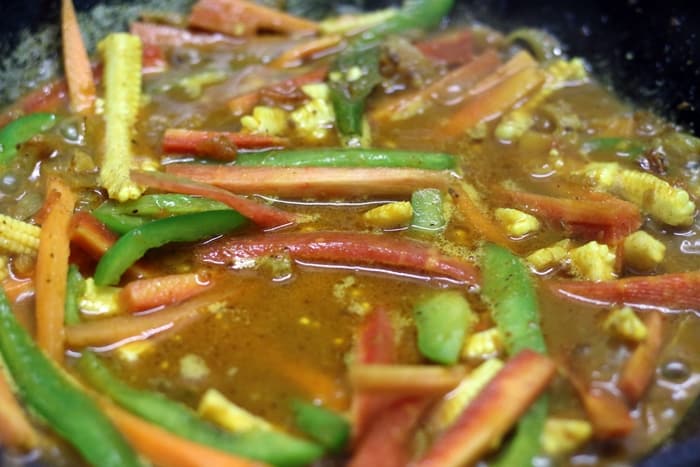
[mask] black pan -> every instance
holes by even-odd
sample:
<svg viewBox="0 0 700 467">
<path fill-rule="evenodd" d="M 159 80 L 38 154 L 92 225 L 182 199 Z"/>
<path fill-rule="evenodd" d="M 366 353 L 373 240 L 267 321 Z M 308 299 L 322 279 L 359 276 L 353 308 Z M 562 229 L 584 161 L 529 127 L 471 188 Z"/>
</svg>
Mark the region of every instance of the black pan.
<svg viewBox="0 0 700 467">
<path fill-rule="evenodd" d="M 524 25 L 546 29 L 561 39 L 570 55 L 583 56 L 593 67 L 595 74 L 618 93 L 637 105 L 651 108 L 697 134 L 700 130 L 700 11 L 694 2 L 675 0 L 589 0 L 585 1 L 503 0 L 457 0 L 454 17 L 471 17 L 505 30 Z M 39 31 L 46 25 L 58 25 L 58 0 L 0 0 L 0 101 L 2 105 L 15 96 L 17 90 L 36 80 L 37 76 L 16 73 L 17 60 L 7 60 L 9 53 L 17 47 L 23 31 Z M 638 464 L 642 467 L 700 466 L 700 404 L 696 403 L 671 438 Z M 85 10 L 100 4 L 142 4 L 156 1 L 114 0 L 74 0 L 78 10 Z M 126 24 L 126 19 L 135 9 L 124 8 L 120 14 L 103 20 L 101 26 Z M 392 2 L 355 0 L 347 3 L 363 4 L 370 9 Z M 192 0 L 161 0 L 161 4 L 186 4 Z M 28 56 L 30 52 L 24 52 L 26 61 L 37 63 L 40 58 Z M 54 67 L 46 65 L 43 72 L 50 73 Z M 55 41 L 46 48 L 58 48 Z"/>
</svg>

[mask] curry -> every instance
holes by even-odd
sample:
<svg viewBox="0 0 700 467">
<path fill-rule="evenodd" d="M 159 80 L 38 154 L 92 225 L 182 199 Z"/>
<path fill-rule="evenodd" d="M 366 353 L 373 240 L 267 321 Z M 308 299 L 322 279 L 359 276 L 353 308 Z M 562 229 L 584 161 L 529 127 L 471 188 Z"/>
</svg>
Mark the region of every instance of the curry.
<svg viewBox="0 0 700 467">
<path fill-rule="evenodd" d="M 49 465 L 442 465 L 602 465 L 636 461 L 671 433 L 698 394 L 700 311 L 696 208 L 698 139 L 657 115 L 624 102 L 599 83 L 583 59 L 564 56 L 556 38 L 529 28 L 503 33 L 482 25 L 446 23 L 452 1 L 407 1 L 401 7 L 313 19 L 243 0 L 198 0 L 187 13 L 144 12 L 127 32 L 107 32 L 90 60 L 70 0 L 61 5 L 64 76 L 18 99 L 0 114 L 0 273 L 4 290 L 0 297 L 0 441 L 8 459 L 30 452 Z"/>
</svg>

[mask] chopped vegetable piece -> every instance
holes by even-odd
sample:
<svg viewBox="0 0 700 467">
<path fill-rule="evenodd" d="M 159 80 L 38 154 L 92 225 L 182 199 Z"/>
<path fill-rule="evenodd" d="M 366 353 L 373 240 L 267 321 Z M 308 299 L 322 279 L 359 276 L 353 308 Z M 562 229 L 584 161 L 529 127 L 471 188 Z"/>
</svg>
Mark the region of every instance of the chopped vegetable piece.
<svg viewBox="0 0 700 467">
<path fill-rule="evenodd" d="M 170 153 L 198 155 L 214 159 L 228 161 L 236 159 L 238 149 L 268 149 L 287 146 L 290 142 L 284 138 L 260 134 L 253 134 L 226 132 L 203 131 L 180 129 L 166 129 L 163 138 L 163 151 Z"/>
<path fill-rule="evenodd" d="M 443 364 L 454 364 L 458 361 L 465 335 L 469 334 L 471 328 L 477 319 L 468 302 L 463 295 L 456 291 L 442 291 L 417 303 L 413 310 L 417 331 L 418 348 L 425 357 L 433 361 Z"/>
<path fill-rule="evenodd" d="M 92 352 L 84 352 L 78 363 L 78 368 L 82 376 L 91 384 L 111 398 L 118 404 L 137 415 L 164 428 L 174 434 L 190 440 L 222 451 L 275 465 L 304 465 L 316 459 L 323 453 L 319 447 L 311 443 L 296 439 L 286 434 L 270 431 L 250 431 L 245 433 L 233 434 L 220 430 L 202 421 L 185 405 L 170 400 L 159 393 L 135 389 L 115 378 Z"/>
<path fill-rule="evenodd" d="M 0 289 L 0 354 L 16 385 L 21 399 L 26 406 L 46 420 L 58 434 L 75 447 L 88 462 L 95 465 L 120 467 L 141 465 L 133 451 L 91 399 L 75 387 L 53 362 L 44 355 L 17 321 L 11 309 L 4 292 Z"/>
<path fill-rule="evenodd" d="M 471 28 L 462 28 L 444 33 L 434 37 L 419 42 L 414 45 L 425 55 L 431 59 L 439 62 L 443 62 L 448 65 L 459 65 L 472 61 L 473 47 L 473 34 Z"/>
<path fill-rule="evenodd" d="M 255 106 L 252 111 L 252 115 L 246 115 L 242 117 L 240 121 L 243 128 L 253 134 L 280 137 L 288 132 L 289 128 L 289 119 L 288 112 L 282 108 L 263 106 Z"/>
<path fill-rule="evenodd" d="M 542 447 L 544 452 L 551 456 L 560 456 L 574 451 L 580 447 L 590 439 L 593 433 L 592 425 L 588 421 L 572 419 L 554 418 L 548 418 L 545 427 L 542 438 Z"/>
<path fill-rule="evenodd" d="M 445 188 L 449 181 L 450 174 L 442 171 L 390 168 L 368 168 L 294 167 L 257 167 L 211 166 L 184 164 L 176 164 L 165 167 L 167 173 L 218 186 L 237 193 L 248 194 L 264 194 L 302 198 L 317 197 L 352 197 L 372 195 L 398 196 L 410 194 L 417 189 L 429 187 L 436 188 Z"/>
<path fill-rule="evenodd" d="M 327 55 L 336 51 L 343 45 L 343 37 L 335 33 L 328 35 L 311 39 L 287 50 L 276 57 L 272 64 L 273 66 L 282 67 L 288 67 L 299 66 L 307 60 L 319 58 L 321 56 Z"/>
<path fill-rule="evenodd" d="M 295 416 L 296 425 L 304 432 L 330 452 L 335 453 L 342 452 L 347 445 L 350 433 L 350 426 L 347 420 L 342 416 L 320 406 L 302 401 L 296 400 L 292 403 Z"/>
<path fill-rule="evenodd" d="M 120 299 L 128 311 L 133 312 L 141 311 L 186 300 L 203 292 L 213 285 L 213 281 L 205 275 L 194 273 L 185 273 L 183 274 L 175 274 L 138 280 L 130 282 L 121 290 Z"/>
<path fill-rule="evenodd" d="M 83 313 L 87 315 L 93 315 L 106 316 L 120 314 L 124 309 L 123 305 L 120 300 L 121 288 L 102 285 L 96 285 L 93 278 L 90 277 L 85 280 L 85 289 L 79 303 L 80 308 Z"/>
<path fill-rule="evenodd" d="M 176 216 L 157 220 L 132 230 L 120 238 L 104 255 L 100 260 L 95 271 L 95 283 L 99 285 L 112 285 L 118 283 L 122 275 L 135 261 L 139 259 L 150 249 L 159 247 L 172 242 L 190 242 L 225 233 L 242 226 L 245 222 L 245 218 L 233 210 L 222 210 Z"/>
<path fill-rule="evenodd" d="M 354 389 L 378 394 L 383 393 L 389 395 L 403 396 L 416 395 L 440 395 L 454 388 L 465 374 L 464 368 L 457 366 L 447 368 L 439 366 L 386 364 L 351 364 L 348 373 L 350 382 Z"/>
<path fill-rule="evenodd" d="M 527 262 L 533 266 L 537 271 L 542 272 L 547 270 L 547 269 L 556 267 L 566 259 L 572 246 L 572 241 L 569 239 L 564 239 L 548 247 L 542 248 L 533 252 L 527 256 Z"/>
<path fill-rule="evenodd" d="M 556 38 L 544 30 L 532 28 L 519 28 L 509 33 L 505 40 L 510 43 L 523 42 L 539 61 L 548 61 L 561 55 L 563 51 L 563 47 Z"/>
<path fill-rule="evenodd" d="M 70 96 L 71 106 L 74 111 L 79 113 L 90 112 L 93 108 L 96 97 L 96 90 L 90 61 L 82 39 L 79 25 L 72 0 L 62 0 L 61 22 L 64 68 Z"/>
<path fill-rule="evenodd" d="M 235 266 L 262 256 L 286 252 L 294 259 L 317 261 L 338 261 L 362 264 L 399 267 L 415 271 L 442 275 L 471 284 L 478 284 L 478 273 L 473 265 L 461 259 L 444 255 L 423 243 L 380 235 L 345 232 L 305 232 L 303 233 L 276 233 L 245 237 L 230 237 L 212 243 L 198 249 L 197 254 L 198 259 L 203 262 L 231 266 Z"/>
<path fill-rule="evenodd" d="M 639 230 L 626 237 L 623 244 L 623 252 L 625 265 L 629 266 L 638 271 L 648 271 L 652 270 L 662 262 L 664 258 L 666 250 L 666 246 L 645 231 Z"/>
<path fill-rule="evenodd" d="M 385 229 L 389 229 L 401 227 L 408 225 L 413 216 L 413 210 L 410 202 L 404 201 L 402 202 L 395 202 L 383 204 L 363 213 L 363 219 L 367 224 Z"/>
<path fill-rule="evenodd" d="M 226 429 L 235 433 L 253 430 L 261 430 L 265 431 L 272 430 L 273 426 L 269 424 L 266 420 L 251 413 L 232 402 L 228 400 L 225 396 L 215 389 L 208 389 L 202 397 L 197 410 L 198 414 L 205 419 L 209 420 Z"/>
<path fill-rule="evenodd" d="M 630 157 L 635 157 L 641 155 L 645 149 L 644 145 L 637 141 L 618 137 L 602 137 L 598 138 L 593 138 L 586 141 L 581 145 L 581 152 L 585 155 L 598 152 L 609 152 L 622 153 Z"/>
<path fill-rule="evenodd" d="M 629 434 L 634 427 L 635 423 L 625 403 L 619 398 L 604 390 L 597 388 L 588 388 L 575 384 L 578 394 L 582 401 L 584 408 L 593 427 L 593 431 L 595 439 L 604 440 L 621 438 Z"/>
<path fill-rule="evenodd" d="M 102 40 L 98 46 L 105 62 L 104 83 L 104 93 L 105 147 L 100 169 L 100 184 L 108 191 L 110 198 L 122 201 L 139 198 L 143 190 L 132 181 L 129 176 L 133 158 L 132 137 L 141 99 L 141 63 L 142 57 L 141 42 L 139 37 L 124 33 L 113 33 Z"/>
<path fill-rule="evenodd" d="M 411 168 L 433 170 L 447 170 L 455 167 L 455 158 L 451 155 L 442 153 L 384 149 L 346 148 L 315 148 L 311 149 L 275 151 L 239 154 L 236 165 L 245 166 L 307 167 L 376 167 L 399 168 Z"/>
<path fill-rule="evenodd" d="M 638 344 L 624 365 L 617 384 L 627 400 L 632 406 L 639 402 L 650 385 L 655 373 L 659 355 L 663 345 L 663 317 L 658 311 L 650 311 L 645 318 L 645 325 L 648 332 L 645 340 Z"/>
<path fill-rule="evenodd" d="M 77 324 L 81 321 L 79 301 L 85 290 L 85 282 L 77 266 L 71 264 L 69 267 L 66 288 L 66 297 L 65 304 L 64 323 L 67 325 L 72 325 Z"/>
<path fill-rule="evenodd" d="M 456 217 L 459 224 L 474 230 L 488 241 L 504 247 L 508 247 L 511 241 L 503 229 L 488 216 L 483 210 L 477 193 L 472 186 L 465 183 L 459 183 L 451 186 L 449 192 L 456 206 L 458 215 Z"/>
<path fill-rule="evenodd" d="M 0 164 L 7 164 L 15 157 L 18 152 L 18 146 L 40 133 L 49 130 L 56 124 L 57 118 L 55 114 L 42 112 L 37 112 L 19 118 L 9 123 L 0 129 Z"/>
<path fill-rule="evenodd" d="M 468 360 L 482 360 L 492 358 L 501 355 L 504 350 L 504 338 L 502 332 L 496 327 L 470 334 L 465 341 L 461 351 L 461 358 Z"/>
<path fill-rule="evenodd" d="M 420 467 L 436 466 L 445 467 L 468 465 L 475 463 L 494 446 L 537 398 L 555 375 L 556 367 L 550 359 L 526 348 L 510 360 L 506 364 L 466 408 L 452 426 L 435 441 L 423 458 L 415 464 Z M 540 430 L 535 432 L 536 446 L 539 447 Z M 525 465 L 522 463 L 509 465 Z"/>
<path fill-rule="evenodd" d="M 39 436 L 31 424 L 25 412 L 19 403 L 14 394 L 5 369 L 3 364 L 0 360 L 0 405 L 3 409 L 0 412 L 0 442 L 4 446 L 21 451 L 28 451 L 36 447 L 39 441 Z"/>
<path fill-rule="evenodd" d="M 626 307 L 616 308 L 611 311 L 605 319 L 603 323 L 603 328 L 614 336 L 620 338 L 633 342 L 642 342 L 647 338 L 648 334 L 647 329 L 643 322 L 637 315 L 631 307 Z"/>
<path fill-rule="evenodd" d="M 503 224 L 509 235 L 517 237 L 523 236 L 536 231 L 540 229 L 540 224 L 536 217 L 515 209 L 509 208 L 498 208 L 493 212 L 496 219 Z"/>
<path fill-rule="evenodd" d="M 41 227 L 18 220 L 4 214 L 0 214 L 0 248 L 7 252 L 21 254 L 35 255 L 40 243 Z"/>
<path fill-rule="evenodd" d="M 327 35 L 332 34 L 355 35 L 367 29 L 375 26 L 389 19 L 399 11 L 395 8 L 387 8 L 360 14 L 348 14 L 330 17 L 320 22 L 319 27 L 321 32 Z"/>
<path fill-rule="evenodd" d="M 443 230 L 447 223 L 443 213 L 442 195 L 440 190 L 427 188 L 415 191 L 411 197 L 411 204 L 413 212 L 413 216 L 411 222 L 411 228 L 417 231 L 422 232 L 435 234 Z"/>
<path fill-rule="evenodd" d="M 606 245 L 591 241 L 580 247 L 574 248 L 569 251 L 570 264 L 572 272 L 579 278 L 594 281 L 610 280 L 616 276 L 614 271 L 616 259 L 615 252 Z"/>
</svg>

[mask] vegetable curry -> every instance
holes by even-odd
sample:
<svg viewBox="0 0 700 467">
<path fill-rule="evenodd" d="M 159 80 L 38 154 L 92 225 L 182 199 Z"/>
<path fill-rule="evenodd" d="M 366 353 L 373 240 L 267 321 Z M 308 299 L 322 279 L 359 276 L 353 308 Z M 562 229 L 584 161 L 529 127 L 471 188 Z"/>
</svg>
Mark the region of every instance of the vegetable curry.
<svg viewBox="0 0 700 467">
<path fill-rule="evenodd" d="M 321 20 L 286 11 L 243 0 L 198 0 L 187 13 L 145 11 L 127 32 L 108 32 L 89 57 L 71 1 L 63 0 L 61 22 L 65 76 L 25 95 L 0 113 L 0 276 L 0 440 L 6 460 L 32 454 L 48 465 L 341 465 L 362 466 L 555 465 L 633 462 L 670 435 L 699 392 L 700 284 L 696 214 L 699 139 L 650 112 L 623 102 L 601 85 L 583 59 L 565 56 L 555 37 L 528 28 L 507 32 L 448 19 L 453 2 L 408 0 L 401 6 L 373 12 L 342 10 Z"/>
</svg>

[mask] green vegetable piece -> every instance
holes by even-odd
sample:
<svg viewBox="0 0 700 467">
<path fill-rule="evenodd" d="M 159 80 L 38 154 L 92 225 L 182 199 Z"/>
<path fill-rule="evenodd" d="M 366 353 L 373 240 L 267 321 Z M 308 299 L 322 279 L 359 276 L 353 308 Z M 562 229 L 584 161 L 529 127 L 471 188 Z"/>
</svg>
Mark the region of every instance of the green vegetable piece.
<svg viewBox="0 0 700 467">
<path fill-rule="evenodd" d="M 306 402 L 295 400 L 292 404 L 295 416 L 295 421 L 298 427 L 305 433 L 320 444 L 328 451 L 334 453 L 342 452 L 346 448 L 350 433 L 350 426 L 347 420 L 342 416 L 322 407 Z"/>
<path fill-rule="evenodd" d="M 451 155 L 443 153 L 385 149 L 345 148 L 322 148 L 318 149 L 284 150 L 251 153 L 240 153 L 235 164 L 243 166 L 311 167 L 376 167 L 399 168 L 414 168 L 432 170 L 448 170 L 455 167 L 455 158 Z"/>
<path fill-rule="evenodd" d="M 93 400 L 75 387 L 47 357 L 40 351 L 26 331 L 17 321 L 10 307 L 4 292 L 0 287 L 0 354 L 16 385 L 20 396 L 25 405 L 47 422 L 55 432 L 77 449 L 89 464 L 109 467 L 136 466 L 141 465 L 136 454 L 97 406 Z"/>
<path fill-rule="evenodd" d="M 548 61 L 561 56 L 563 47 L 556 37 L 543 30 L 535 28 L 518 28 L 506 36 L 506 41 L 509 45 L 515 42 L 520 42 L 524 43 L 529 51 L 531 51 L 537 60 L 543 62 Z"/>
<path fill-rule="evenodd" d="M 39 133 L 46 131 L 53 127 L 56 123 L 57 119 L 56 115 L 49 113 L 38 112 L 27 115 L 17 119 L 9 123 L 0 130 L 0 164 L 6 164 L 12 160 L 18 151 L 17 146 L 27 141 Z"/>
<path fill-rule="evenodd" d="M 401 8 L 397 14 L 367 31 L 362 34 L 361 40 L 366 42 L 375 41 L 390 34 L 394 34 L 408 30 L 429 29 L 438 26 L 441 21 L 450 11 L 454 3 L 454 0 L 405 0 Z"/>
<path fill-rule="evenodd" d="M 411 202 L 413 213 L 413 217 L 411 223 L 411 228 L 420 231 L 432 233 L 436 233 L 443 230 L 446 224 L 446 221 L 443 214 L 442 197 L 440 190 L 436 189 L 423 189 L 415 191 L 412 195 Z"/>
<path fill-rule="evenodd" d="M 171 400 L 159 393 L 150 391 L 134 389 L 112 375 L 93 353 L 86 351 L 78 361 L 77 367 L 83 377 L 92 385 L 129 411 L 177 435 L 195 442 L 229 453 L 279 466 L 288 466 L 307 465 L 320 457 L 324 453 L 320 446 L 279 432 L 254 430 L 236 434 L 222 430 L 202 420 L 187 406 Z"/>
<path fill-rule="evenodd" d="M 602 137 L 590 139 L 583 143 L 581 147 L 581 152 L 584 154 L 589 154 L 599 152 L 612 152 L 624 154 L 631 157 L 635 157 L 640 155 L 644 152 L 646 148 L 641 142 L 631 139 L 615 137 Z"/>
<path fill-rule="evenodd" d="M 123 273 L 149 250 L 173 242 L 190 242 L 225 233 L 244 225 L 246 219 L 236 211 L 229 209 L 182 215 L 156 220 L 133 229 L 121 237 L 101 258 L 95 271 L 94 280 L 97 285 L 114 285 L 118 283 Z"/>
<path fill-rule="evenodd" d="M 455 364 L 458 360 L 463 341 L 476 319 L 467 300 L 459 292 L 451 290 L 440 292 L 416 304 L 414 308 L 414 318 L 417 329 L 418 347 L 422 355 L 431 360 L 443 364 Z"/>
<path fill-rule="evenodd" d="M 71 264 L 69 268 L 66 289 L 66 297 L 64 321 L 68 325 L 78 324 L 81 320 L 79 306 L 80 298 L 84 292 L 85 284 L 82 276 L 76 265 Z"/>
<path fill-rule="evenodd" d="M 510 355 L 515 355 L 527 348 L 546 354 L 547 349 L 540 326 L 536 290 L 527 268 L 520 259 L 505 248 L 491 244 L 484 246 L 482 261 L 482 294 L 491 304 L 493 319 L 504 337 L 507 350 Z M 530 465 L 533 459 L 540 451 L 540 437 L 544 428 L 548 407 L 548 400 L 546 396 L 541 396 L 520 419 L 511 442 L 504 448 L 494 464 L 499 467 L 506 467 L 514 465 Z"/>
<path fill-rule="evenodd" d="M 120 234 L 124 234 L 133 229 L 141 226 L 158 218 L 216 210 L 230 210 L 228 206 L 218 201 L 196 196 L 177 194 L 153 194 L 143 196 L 136 200 L 121 203 L 111 200 L 105 202 L 93 211 L 93 215 L 111 230 Z"/>
</svg>

